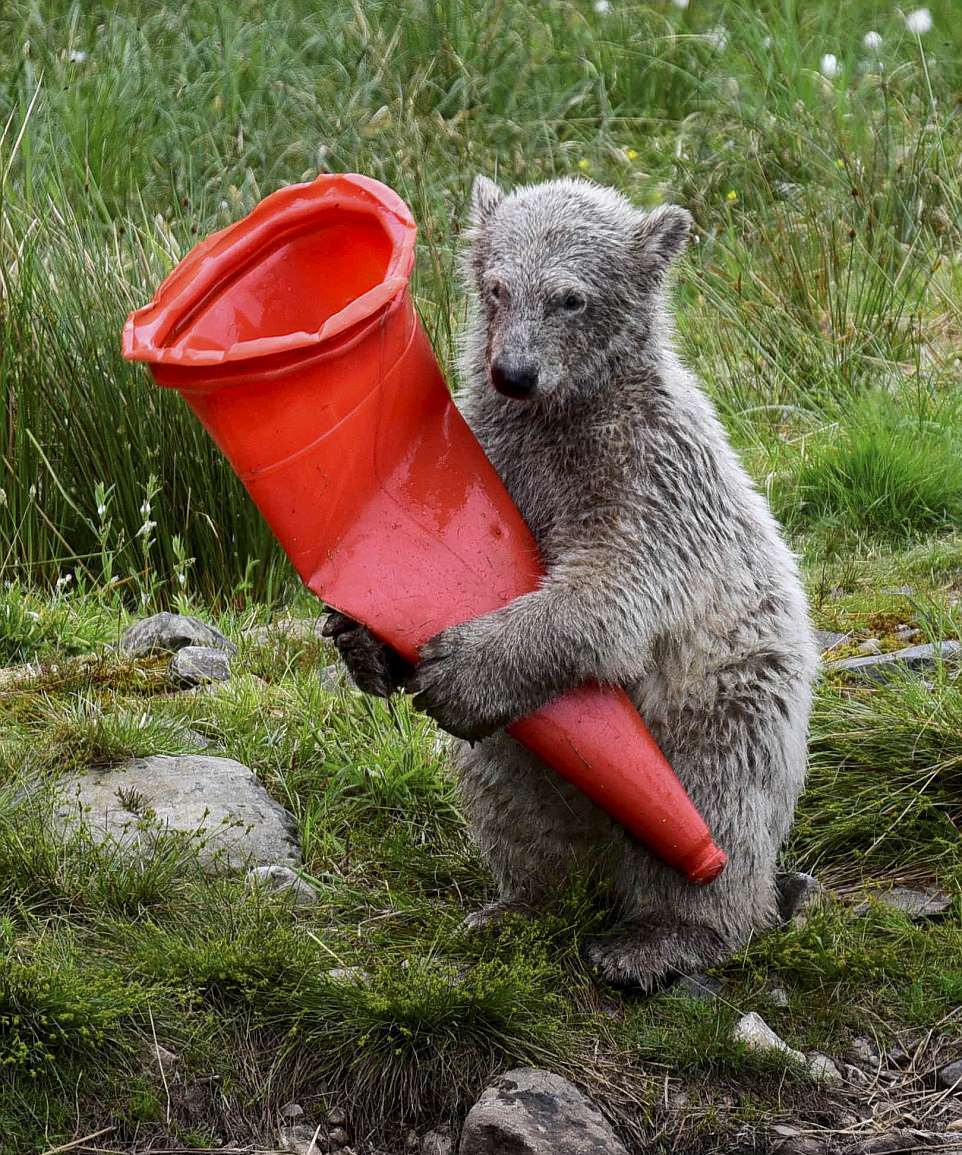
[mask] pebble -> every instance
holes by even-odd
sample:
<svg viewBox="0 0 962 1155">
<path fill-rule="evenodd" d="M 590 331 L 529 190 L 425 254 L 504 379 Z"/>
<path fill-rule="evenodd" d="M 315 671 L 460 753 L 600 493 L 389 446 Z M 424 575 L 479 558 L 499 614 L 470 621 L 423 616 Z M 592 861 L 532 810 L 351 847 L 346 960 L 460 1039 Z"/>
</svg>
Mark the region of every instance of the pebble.
<svg viewBox="0 0 962 1155">
<path fill-rule="evenodd" d="M 750 1012 L 739 1019 L 733 1030 L 733 1039 L 743 1043 L 748 1049 L 761 1052 L 768 1051 L 779 1051 L 803 1063 L 806 1059 L 802 1053 L 793 1049 L 779 1037 L 758 1013 Z"/>
</svg>

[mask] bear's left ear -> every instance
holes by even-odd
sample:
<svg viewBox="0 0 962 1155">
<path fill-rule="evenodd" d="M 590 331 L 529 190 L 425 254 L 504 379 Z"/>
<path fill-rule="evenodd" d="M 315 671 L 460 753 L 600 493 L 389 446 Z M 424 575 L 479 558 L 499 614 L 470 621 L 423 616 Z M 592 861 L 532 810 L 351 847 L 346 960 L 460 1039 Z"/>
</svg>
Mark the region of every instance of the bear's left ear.
<svg viewBox="0 0 962 1155">
<path fill-rule="evenodd" d="M 643 272 L 647 277 L 660 278 L 667 269 L 672 260 L 686 248 L 694 219 L 686 209 L 675 205 L 662 205 L 642 215 L 634 231 L 633 248 Z"/>
</svg>

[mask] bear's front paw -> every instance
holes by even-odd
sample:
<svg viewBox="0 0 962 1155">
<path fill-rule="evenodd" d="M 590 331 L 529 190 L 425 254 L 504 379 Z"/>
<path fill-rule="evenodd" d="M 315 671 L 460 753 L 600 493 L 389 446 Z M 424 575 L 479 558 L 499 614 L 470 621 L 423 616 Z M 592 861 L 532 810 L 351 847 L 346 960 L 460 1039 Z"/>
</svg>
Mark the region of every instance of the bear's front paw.
<svg viewBox="0 0 962 1155">
<path fill-rule="evenodd" d="M 505 712 L 503 699 L 492 682 L 490 666 L 485 661 L 483 647 L 478 644 L 470 629 L 471 622 L 442 631 L 421 648 L 420 659 L 408 684 L 416 708 L 430 715 L 441 728 L 459 738 L 473 740 L 486 737 L 506 725 L 511 717 Z"/>
</svg>

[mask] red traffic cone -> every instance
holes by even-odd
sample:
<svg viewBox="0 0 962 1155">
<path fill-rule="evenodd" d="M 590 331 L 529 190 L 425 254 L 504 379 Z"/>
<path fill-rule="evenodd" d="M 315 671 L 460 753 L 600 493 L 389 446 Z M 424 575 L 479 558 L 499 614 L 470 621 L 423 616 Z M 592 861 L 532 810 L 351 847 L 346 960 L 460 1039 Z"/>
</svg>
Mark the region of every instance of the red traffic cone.
<svg viewBox="0 0 962 1155">
<path fill-rule="evenodd" d="M 177 388 L 230 461 L 308 587 L 324 601 L 362 623 L 409 660 L 416 662 L 420 645 L 442 629 L 490 611 L 536 588 L 542 571 L 535 540 L 453 402 L 408 294 L 417 230 L 408 208 L 390 188 L 364 176 L 333 174 L 271 194 L 241 221 L 198 244 L 159 287 L 152 303 L 130 315 L 123 333 L 124 357 L 147 362 L 158 385 Z M 727 861 L 629 699 L 622 690 L 589 685 L 562 696 L 507 731 L 575 785 L 662 860 L 700 884 L 715 879 Z"/>
</svg>

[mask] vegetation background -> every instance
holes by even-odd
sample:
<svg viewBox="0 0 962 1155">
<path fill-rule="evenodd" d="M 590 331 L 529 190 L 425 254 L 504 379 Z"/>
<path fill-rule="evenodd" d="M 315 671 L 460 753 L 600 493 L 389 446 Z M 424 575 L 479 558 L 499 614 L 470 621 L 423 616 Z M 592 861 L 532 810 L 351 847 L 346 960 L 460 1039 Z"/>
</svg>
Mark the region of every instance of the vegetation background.
<svg viewBox="0 0 962 1155">
<path fill-rule="evenodd" d="M 317 639 L 244 633 L 274 613 L 313 613 L 241 488 L 183 405 L 119 358 L 121 322 L 190 247 L 279 187 L 329 169 L 363 171 L 396 188 L 420 221 L 417 305 L 453 381 L 452 345 L 464 312 L 454 258 L 471 176 L 482 171 L 510 185 L 575 173 L 621 188 L 642 206 L 673 199 L 693 210 L 698 236 L 675 278 L 679 341 L 803 559 L 817 624 L 846 634 L 842 655 L 869 637 L 895 649 L 899 624 L 932 638 L 958 637 L 962 588 L 962 369 L 959 358 L 962 275 L 962 23 L 952 0 L 913 13 L 875 0 L 656 0 L 372 0 L 221 2 L 6 0 L 0 25 L 0 661 L 37 664 L 0 701 L 0 1149 L 34 1153 L 108 1126 L 104 1146 L 196 1146 L 267 1136 L 284 1100 L 349 1103 L 355 1133 L 391 1145 L 405 1126 L 457 1119 L 493 1072 L 526 1061 L 578 1076 L 637 1140 L 698 1149 L 759 1120 L 829 1109 L 801 1075 L 730 1044 L 735 1011 L 758 1007 L 791 1043 L 837 1051 L 866 1028 L 887 1040 L 925 1030 L 931 1047 L 958 1048 L 962 976 L 962 688 L 948 669 L 871 686 L 825 678 L 814 718 L 811 784 L 785 862 L 815 871 L 837 894 L 804 924 L 758 942 L 724 970 L 725 999 L 707 1005 L 671 994 L 642 1004 L 597 988 L 579 961 L 579 941 L 593 929 L 589 896 L 497 942 L 469 942 L 456 929 L 464 908 L 485 900 L 490 884 L 467 841 L 432 729 L 401 702 L 391 710 L 321 683 L 315 671 L 332 659 Z M 245 761 L 293 813 L 321 902 L 306 915 L 195 872 L 189 844 L 168 843 L 135 867 L 78 838 L 66 846 L 52 838 L 39 793 L 25 812 L 21 786 L 137 754 L 193 750 L 197 732 L 218 752 Z M 234 680 L 213 696 L 168 694 L 162 665 L 103 650 L 130 616 L 168 606 L 214 618 L 241 643 Z M 936 881 L 955 898 L 949 918 L 923 929 L 878 907 L 856 918 L 845 901 L 855 887 Z M 345 987 L 325 975 L 330 966 L 363 966 L 370 982 Z M 158 1044 L 181 1056 L 176 1080 L 158 1079 Z M 910 1074 L 919 1095 L 931 1083 L 929 1058 Z"/>
</svg>

